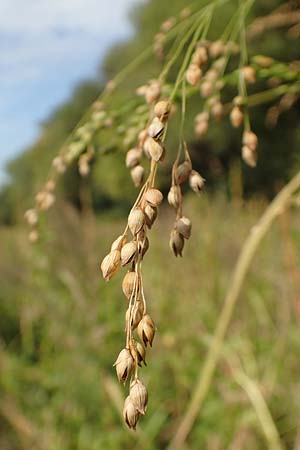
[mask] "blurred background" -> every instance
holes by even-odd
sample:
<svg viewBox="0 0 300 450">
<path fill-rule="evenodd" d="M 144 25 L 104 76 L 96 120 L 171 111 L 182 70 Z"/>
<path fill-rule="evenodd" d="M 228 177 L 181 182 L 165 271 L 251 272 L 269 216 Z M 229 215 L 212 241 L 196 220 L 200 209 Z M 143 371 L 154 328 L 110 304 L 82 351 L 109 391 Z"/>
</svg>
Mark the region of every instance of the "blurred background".
<svg viewBox="0 0 300 450">
<path fill-rule="evenodd" d="M 183 260 L 174 259 L 167 244 L 174 217 L 167 204 L 161 206 L 158 220 L 150 235 L 151 246 L 144 263 L 144 281 L 150 310 L 158 329 L 156 340 L 148 356 L 148 366 L 141 371 L 150 395 L 148 412 L 135 435 L 124 428 L 121 413 L 125 391 L 117 382 L 112 364 L 123 345 L 125 304 L 120 286 L 123 274 L 119 274 L 107 285 L 100 277 L 99 264 L 114 239 L 122 232 L 128 211 L 136 195 L 124 163 L 125 152 L 115 148 L 95 160 L 88 179 L 80 178 L 76 164 L 72 165 L 59 184 L 56 205 L 40 223 L 41 235 L 38 244 L 29 245 L 23 217 L 46 178 L 52 161 L 65 139 L 108 80 L 152 42 L 162 22 L 186 6 L 186 1 L 132 0 L 50 0 L 36 1 L 3 0 L 0 5 L 1 34 L 0 47 L 0 129 L 2 140 L 0 157 L 0 450 L 69 450 L 164 449 L 170 440 L 191 394 L 211 340 L 234 265 L 245 238 L 272 198 L 300 167 L 299 99 L 283 111 L 275 125 L 266 119 L 271 103 L 251 109 L 251 125 L 259 139 L 258 164 L 255 169 L 247 168 L 240 160 L 241 133 L 231 128 L 228 119 L 210 128 L 207 138 L 200 143 L 193 135 L 193 118 L 201 109 L 200 99 L 190 101 L 186 121 L 186 133 L 195 167 L 207 180 L 205 192 L 200 198 L 186 192 L 184 210 L 193 222 L 193 236 L 186 246 Z M 236 308 L 216 374 L 201 414 L 189 437 L 186 449 L 229 450 L 273 449 L 266 439 L 263 425 L 247 392 L 235 377 L 232 365 L 237 359 L 263 395 L 284 449 L 300 450 L 300 345 L 299 334 L 300 312 L 300 245 L 299 211 L 292 209 L 282 214 L 259 249 Z M 300 57 L 299 23 L 298 32 L 288 27 L 275 28 L 249 42 L 249 55 L 264 54 L 288 63 Z M 119 89 L 118 100 L 134 94 L 134 89 L 160 73 L 162 62 L 154 58 L 143 64 Z M 253 5 L 249 21 L 287 5 L 300 9 L 298 1 L 261 0 Z M 216 40 L 235 10 L 236 2 L 231 0 L 216 17 L 209 38 Z M 168 145 L 170 153 L 160 171 L 159 186 L 166 194 L 170 183 L 169 173 L 177 142 L 171 135 Z"/>
</svg>

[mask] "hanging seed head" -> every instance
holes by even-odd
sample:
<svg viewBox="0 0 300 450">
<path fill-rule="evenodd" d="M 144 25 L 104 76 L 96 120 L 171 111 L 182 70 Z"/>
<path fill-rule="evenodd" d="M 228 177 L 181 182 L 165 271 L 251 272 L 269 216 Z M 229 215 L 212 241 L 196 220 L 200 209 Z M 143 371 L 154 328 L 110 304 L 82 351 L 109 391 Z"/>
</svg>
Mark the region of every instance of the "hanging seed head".
<svg viewBox="0 0 300 450">
<path fill-rule="evenodd" d="M 137 301 L 133 307 L 132 309 L 131 320 L 130 317 L 130 308 L 127 309 L 125 317 L 126 323 L 126 327 L 128 322 L 130 319 L 130 324 L 129 324 L 132 330 L 136 329 L 143 316 L 144 311 L 144 307 L 143 302 L 139 301 Z"/>
<path fill-rule="evenodd" d="M 127 348 L 123 348 L 125 349 L 122 349 L 117 358 L 113 366 L 116 367 L 116 371 L 119 382 L 121 382 L 121 381 L 125 384 L 132 371 L 134 363 L 132 356 L 130 352 Z"/>
<path fill-rule="evenodd" d="M 163 133 L 164 129 L 164 125 L 162 121 L 157 117 L 154 117 L 151 123 L 148 128 L 148 135 L 156 140 L 160 138 Z"/>
<path fill-rule="evenodd" d="M 184 162 L 179 165 L 178 166 L 175 171 L 175 176 L 178 183 L 181 184 L 185 182 L 188 179 L 192 169 L 191 161 L 185 160 Z"/>
<path fill-rule="evenodd" d="M 242 150 L 242 158 L 245 163 L 249 166 L 253 168 L 255 167 L 257 163 L 257 159 L 256 152 L 251 149 L 246 145 L 243 145 Z"/>
<path fill-rule="evenodd" d="M 177 185 L 172 185 L 169 192 L 167 197 L 168 201 L 169 204 L 176 209 L 178 208 L 180 203 L 181 195 L 180 187 Z"/>
<path fill-rule="evenodd" d="M 136 254 L 137 250 L 137 245 L 136 241 L 130 241 L 123 246 L 121 252 L 121 265 L 124 266 L 129 263 L 132 262 Z"/>
<path fill-rule="evenodd" d="M 141 152 L 139 149 L 135 148 L 134 148 L 128 151 L 126 155 L 126 161 L 125 159 L 126 167 L 128 168 L 132 168 L 137 165 L 138 165 L 141 159 Z"/>
<path fill-rule="evenodd" d="M 174 228 L 171 232 L 169 245 L 172 251 L 177 258 L 178 254 L 180 256 L 182 256 L 182 252 L 184 245 L 184 239 L 182 235 L 175 229 Z"/>
<path fill-rule="evenodd" d="M 129 395 L 125 400 L 123 411 L 123 417 L 125 422 L 130 429 L 136 430 L 136 426 L 140 416 L 140 414 L 135 407 Z"/>
<path fill-rule="evenodd" d="M 230 120 L 233 127 L 238 128 L 243 122 L 244 115 L 240 107 L 238 106 L 234 106 L 230 114 Z"/>
<path fill-rule="evenodd" d="M 176 221 L 176 226 L 175 224 L 176 229 L 185 239 L 189 239 L 189 238 L 191 235 L 191 231 L 192 225 L 190 219 L 184 216 L 181 217 L 181 218 Z"/>
<path fill-rule="evenodd" d="M 245 130 L 243 134 L 243 144 L 247 146 L 253 151 L 255 151 L 257 147 L 258 141 L 258 139 L 255 133 L 249 130 Z"/>
<path fill-rule="evenodd" d="M 141 341 L 144 343 L 145 347 L 146 347 L 148 343 L 152 346 L 152 344 L 155 334 L 155 325 L 153 321 L 149 315 L 145 314 L 139 324 L 137 329 L 138 335 Z"/>
<path fill-rule="evenodd" d="M 114 276 L 118 269 L 119 268 L 120 260 L 121 255 L 119 250 L 113 250 L 104 258 L 101 264 L 101 269 L 103 277 L 106 281 L 108 281 Z"/>
<path fill-rule="evenodd" d="M 145 171 L 143 167 L 144 166 L 138 165 L 134 167 L 130 170 L 131 177 L 135 186 L 136 187 L 140 187 L 143 181 Z"/>
<path fill-rule="evenodd" d="M 244 78 L 247 83 L 252 84 L 256 82 L 256 73 L 254 68 L 250 66 L 245 66 L 241 69 Z"/>
<path fill-rule="evenodd" d="M 25 212 L 24 217 L 27 223 L 31 226 L 33 226 L 37 224 L 38 220 L 38 215 L 35 209 L 29 209 Z"/>
<path fill-rule="evenodd" d="M 197 171 L 193 170 L 192 171 L 189 177 L 189 183 L 191 188 L 194 192 L 199 193 L 201 192 L 204 186 L 205 182 L 205 180 Z"/>
<path fill-rule="evenodd" d="M 153 207 L 157 207 L 162 201 L 163 200 L 163 196 L 161 192 L 158 189 L 152 188 L 145 193 L 145 199 L 148 204 Z"/>
<path fill-rule="evenodd" d="M 145 223 L 145 217 L 144 213 L 141 208 L 137 207 L 135 207 L 130 213 L 128 219 L 128 225 L 131 232 L 134 236 L 141 230 Z"/>
<path fill-rule="evenodd" d="M 148 204 L 145 207 L 144 211 L 146 223 L 146 224 L 150 230 L 157 216 L 157 208 L 155 207 L 153 207 Z"/>
<path fill-rule="evenodd" d="M 160 161 L 163 156 L 164 152 L 164 148 L 162 144 L 158 141 L 155 141 L 153 138 L 149 137 L 145 142 L 144 147 L 145 151 L 149 154 L 152 159 L 157 162 Z"/>
<path fill-rule="evenodd" d="M 127 240 L 127 239 L 126 235 L 121 235 L 112 243 L 111 247 L 111 251 L 117 250 L 121 251 L 121 248 L 126 244 Z"/>
<path fill-rule="evenodd" d="M 150 84 L 147 88 L 145 95 L 146 102 L 149 104 L 153 103 L 155 101 L 159 98 L 161 90 L 161 87 L 159 82 L 155 80 L 150 83 Z"/>
<path fill-rule="evenodd" d="M 128 271 L 130 272 L 127 272 L 123 280 L 122 285 L 122 289 L 124 294 L 129 301 L 133 294 L 134 295 L 139 292 L 139 278 L 138 273 L 137 273 L 133 271 Z"/>
<path fill-rule="evenodd" d="M 202 74 L 202 72 L 199 66 L 195 64 L 191 63 L 186 72 L 186 81 L 193 86 L 194 86 L 200 81 Z"/>
<path fill-rule="evenodd" d="M 130 393 L 129 395 L 132 403 L 138 412 L 143 415 L 145 414 L 147 408 L 148 398 L 148 394 L 147 390 L 145 386 L 139 379 L 136 379 L 131 383 L 130 388 Z"/>
<path fill-rule="evenodd" d="M 154 111 L 155 116 L 159 118 L 162 122 L 163 121 L 167 120 L 171 110 L 171 103 L 166 100 L 162 100 L 155 104 Z"/>
</svg>

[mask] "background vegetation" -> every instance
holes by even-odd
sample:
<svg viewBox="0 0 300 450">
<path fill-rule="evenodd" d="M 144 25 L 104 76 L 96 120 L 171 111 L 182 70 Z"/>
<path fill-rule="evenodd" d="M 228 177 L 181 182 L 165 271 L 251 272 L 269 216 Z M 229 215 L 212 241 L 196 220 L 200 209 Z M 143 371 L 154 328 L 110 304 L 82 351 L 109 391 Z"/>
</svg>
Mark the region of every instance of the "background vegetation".
<svg viewBox="0 0 300 450">
<path fill-rule="evenodd" d="M 259 161 L 255 171 L 240 163 L 240 136 L 226 122 L 210 128 L 207 139 L 200 144 L 193 136 L 193 118 L 202 106 L 191 100 L 187 117 L 187 133 L 195 165 L 208 180 L 206 192 L 200 199 L 188 194 L 185 208 L 193 223 L 193 238 L 188 243 L 182 260 L 175 260 L 168 249 L 168 237 L 173 217 L 167 205 L 161 206 L 159 222 L 151 233 L 151 250 L 145 261 L 145 282 L 152 315 L 156 320 L 158 331 L 153 350 L 148 354 L 149 366 L 143 373 L 151 394 L 148 413 L 135 435 L 125 429 L 120 416 L 124 393 L 117 383 L 111 363 L 120 349 L 125 306 L 120 287 L 120 274 L 108 286 L 100 279 L 98 266 L 110 243 L 122 231 L 125 215 L 136 194 L 124 165 L 124 154 L 113 147 L 110 152 L 97 158 L 88 181 L 81 179 L 74 164 L 63 178 L 59 188 L 59 200 L 42 227 L 41 240 L 35 246 L 29 245 L 22 217 L 46 176 L 53 157 L 84 111 L 97 96 L 105 80 L 109 79 L 139 52 L 149 45 L 163 20 L 179 11 L 186 4 L 181 0 L 166 2 L 152 0 L 131 12 L 136 31 L 133 39 L 112 49 L 108 55 L 98 77 L 77 87 L 71 99 L 55 111 L 43 124 L 39 140 L 8 165 L 9 181 L 0 194 L 0 274 L 1 278 L 0 301 L 0 448 L 4 450 L 35 449 L 44 450 L 165 449 L 182 415 L 207 352 L 237 255 L 249 230 L 256 222 L 268 201 L 299 167 L 299 101 L 281 116 L 275 129 L 265 125 L 267 106 L 258 106 L 251 114 L 253 128 L 259 137 Z M 299 211 L 293 209 L 282 215 L 261 246 L 238 303 L 215 378 L 202 412 L 189 438 L 187 448 L 215 450 L 248 450 L 272 448 L 265 429 L 266 422 L 242 377 L 250 379 L 263 395 L 280 438 L 280 448 L 298 450 L 300 446 L 299 409 L 299 362 L 300 278 L 298 249 L 300 244 Z M 274 28 L 249 43 L 249 56 L 261 53 L 288 62 L 299 56 L 300 42 L 290 38 L 286 28 Z M 161 62 L 153 59 L 136 71 L 119 90 L 118 99 L 126 102 L 136 86 L 145 82 L 160 70 Z M 233 0 L 215 20 L 210 38 L 217 38 L 236 6 Z M 251 14 L 253 18 L 268 14 L 286 2 L 270 0 L 256 2 Z M 169 181 L 166 175 L 171 163 L 167 158 L 160 177 L 161 189 L 166 191 Z M 176 150 L 171 136 L 167 146 L 174 155 Z M 99 141 L 99 150 L 106 143 Z"/>
</svg>

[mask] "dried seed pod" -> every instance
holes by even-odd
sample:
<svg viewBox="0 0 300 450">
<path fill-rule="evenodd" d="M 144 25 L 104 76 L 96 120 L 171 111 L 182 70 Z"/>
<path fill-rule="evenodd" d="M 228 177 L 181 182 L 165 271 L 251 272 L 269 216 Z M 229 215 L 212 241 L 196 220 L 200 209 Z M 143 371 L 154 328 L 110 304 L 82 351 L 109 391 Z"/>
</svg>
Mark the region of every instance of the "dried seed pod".
<svg viewBox="0 0 300 450">
<path fill-rule="evenodd" d="M 205 80 L 206 80 L 214 84 L 218 78 L 219 74 L 218 70 L 215 68 L 211 68 L 213 69 L 208 70 L 205 75 Z"/>
<path fill-rule="evenodd" d="M 158 162 L 162 157 L 164 152 L 164 148 L 163 146 L 159 141 L 155 141 L 153 138 L 149 137 L 145 142 L 144 147 L 145 151 L 149 153 L 150 157 L 155 161 Z"/>
<path fill-rule="evenodd" d="M 128 220 L 128 225 L 131 232 L 134 236 L 141 230 L 145 223 L 145 217 L 144 213 L 141 208 L 137 207 L 133 209 L 132 209 L 129 215 Z"/>
<path fill-rule="evenodd" d="M 241 69 L 244 78 L 247 83 L 252 84 L 256 82 L 256 73 L 254 68 L 250 66 L 245 66 Z"/>
<path fill-rule="evenodd" d="M 121 265 L 124 266 L 132 261 L 133 261 L 137 251 L 137 245 L 136 241 L 130 241 L 123 246 L 121 252 Z"/>
<path fill-rule="evenodd" d="M 138 165 L 141 159 L 141 152 L 139 149 L 135 148 L 131 149 L 126 153 L 126 161 L 125 159 L 126 167 L 128 168 L 132 168 L 137 165 Z"/>
<path fill-rule="evenodd" d="M 175 171 L 175 174 L 177 182 L 180 184 L 184 183 L 189 177 L 190 173 L 191 173 L 192 167 L 191 162 L 187 160 L 184 161 L 184 162 L 179 165 L 178 166 Z"/>
<path fill-rule="evenodd" d="M 201 192 L 204 186 L 205 182 L 205 180 L 197 171 L 193 170 L 192 171 L 189 177 L 189 183 L 191 188 L 194 192 L 199 193 Z"/>
<path fill-rule="evenodd" d="M 144 344 L 146 347 L 148 343 L 152 346 L 152 344 L 155 334 L 155 325 L 153 321 L 149 315 L 145 314 L 139 324 L 137 329 L 138 335 L 141 340 Z"/>
<path fill-rule="evenodd" d="M 253 168 L 256 166 L 257 162 L 256 152 L 251 149 L 246 145 L 243 145 L 242 150 L 242 158 L 245 163 L 249 166 Z"/>
<path fill-rule="evenodd" d="M 37 224 L 38 220 L 38 215 L 36 210 L 34 209 L 29 209 L 25 212 L 24 217 L 27 223 L 31 226 L 33 226 Z"/>
<path fill-rule="evenodd" d="M 186 72 L 186 78 L 187 82 L 193 86 L 194 86 L 200 81 L 202 74 L 202 72 L 199 66 L 198 65 L 191 63 Z"/>
<path fill-rule="evenodd" d="M 206 135 L 206 134 L 208 130 L 208 121 L 200 121 L 195 124 L 195 134 L 200 138 Z"/>
<path fill-rule="evenodd" d="M 138 421 L 140 416 L 140 414 L 135 407 L 129 395 L 125 400 L 123 411 L 123 417 L 125 422 L 129 428 L 135 430 Z"/>
<path fill-rule="evenodd" d="M 124 295 L 128 298 L 126 299 L 130 300 L 131 296 L 134 295 L 139 292 L 139 274 L 133 271 L 128 271 L 130 272 L 127 272 L 123 280 L 122 284 L 122 288 Z"/>
<path fill-rule="evenodd" d="M 134 363 L 132 356 L 129 350 L 130 349 L 125 348 L 123 349 L 122 349 L 117 358 L 113 366 L 116 367 L 116 371 L 119 382 L 121 382 L 121 381 L 125 384 L 132 371 Z"/>
<path fill-rule="evenodd" d="M 160 138 L 164 130 L 164 125 L 162 121 L 157 117 L 154 117 L 154 118 L 148 128 L 148 135 L 156 140 Z"/>
<path fill-rule="evenodd" d="M 101 269 L 103 277 L 106 281 L 110 280 L 118 270 L 120 263 L 120 259 L 121 255 L 119 250 L 113 250 L 104 258 L 101 264 Z"/>
<path fill-rule="evenodd" d="M 165 121 L 168 117 L 170 113 L 171 109 L 171 105 L 169 101 L 165 100 L 160 100 L 154 107 L 154 112 L 155 116 L 159 118 L 160 120 Z"/>
<path fill-rule="evenodd" d="M 121 251 L 121 248 L 126 244 L 127 240 L 127 239 L 126 235 L 121 235 L 112 243 L 111 247 L 111 251 L 117 250 Z"/>
<path fill-rule="evenodd" d="M 146 223 L 146 224 L 150 230 L 157 216 L 157 208 L 153 207 L 148 204 L 145 207 L 144 211 Z"/>
<path fill-rule="evenodd" d="M 232 126 L 238 128 L 243 122 L 244 115 L 240 107 L 236 106 L 235 105 L 230 114 L 230 119 Z"/>
<path fill-rule="evenodd" d="M 223 105 L 220 101 L 216 101 L 211 107 L 211 113 L 213 117 L 217 120 L 219 120 L 223 117 L 224 109 Z"/>
<path fill-rule="evenodd" d="M 147 88 L 145 95 L 146 102 L 149 104 L 152 103 L 158 99 L 160 95 L 161 89 L 160 83 L 158 81 L 154 81 L 150 83 L 150 84 Z"/>
<path fill-rule="evenodd" d="M 184 216 L 183 216 L 177 220 L 175 225 L 176 229 L 185 239 L 189 239 L 191 232 L 192 225 L 190 219 Z"/>
<path fill-rule="evenodd" d="M 174 228 L 171 232 L 169 245 L 172 251 L 177 258 L 178 254 L 180 256 L 182 256 L 182 252 L 184 245 L 184 239 L 182 235 L 175 229 Z"/>
<path fill-rule="evenodd" d="M 152 188 L 146 192 L 144 197 L 146 201 L 149 205 L 153 207 L 157 207 L 162 201 L 163 200 L 163 196 L 161 192 L 158 189 Z"/>
<path fill-rule="evenodd" d="M 177 185 L 172 185 L 168 194 L 168 198 L 167 196 L 168 202 L 169 204 L 176 209 L 179 207 L 181 196 L 181 191 L 179 186 Z"/>
<path fill-rule="evenodd" d="M 195 51 L 192 57 L 192 63 L 195 64 L 200 67 L 204 65 L 207 62 L 208 58 L 207 49 L 203 46 L 199 46 Z"/>
<path fill-rule="evenodd" d="M 255 133 L 250 130 L 245 130 L 243 134 L 243 144 L 247 146 L 253 151 L 255 151 L 257 147 L 258 141 L 258 139 Z"/>
<path fill-rule="evenodd" d="M 204 80 L 201 84 L 200 88 L 200 92 L 203 98 L 206 98 L 213 94 L 214 87 L 212 82 L 208 80 Z"/>
<path fill-rule="evenodd" d="M 141 368 L 142 362 L 143 362 L 145 366 L 147 365 L 146 362 L 145 357 L 146 359 L 146 350 L 144 346 L 139 342 L 138 341 L 136 347 L 138 362 L 138 364 Z"/>
<path fill-rule="evenodd" d="M 144 166 L 138 165 L 134 167 L 130 170 L 131 177 L 135 186 L 136 187 L 140 187 L 143 181 L 145 171 L 143 167 Z"/>
<path fill-rule="evenodd" d="M 130 392 L 129 396 L 132 403 L 138 412 L 143 415 L 145 414 L 147 408 L 148 398 L 148 394 L 147 390 L 145 386 L 140 380 L 136 378 L 131 384 L 130 387 Z"/>
<path fill-rule="evenodd" d="M 221 40 L 217 40 L 217 41 L 211 43 L 209 49 L 210 56 L 213 58 L 217 58 L 219 56 L 223 53 L 225 49 L 225 45 Z"/>
<path fill-rule="evenodd" d="M 143 316 L 144 311 L 144 307 L 143 302 L 139 301 L 138 300 L 132 308 L 131 321 L 130 318 L 130 308 L 127 309 L 125 317 L 126 323 L 126 327 L 128 322 L 130 320 L 130 325 L 130 326 L 133 331 L 137 327 Z"/>
</svg>

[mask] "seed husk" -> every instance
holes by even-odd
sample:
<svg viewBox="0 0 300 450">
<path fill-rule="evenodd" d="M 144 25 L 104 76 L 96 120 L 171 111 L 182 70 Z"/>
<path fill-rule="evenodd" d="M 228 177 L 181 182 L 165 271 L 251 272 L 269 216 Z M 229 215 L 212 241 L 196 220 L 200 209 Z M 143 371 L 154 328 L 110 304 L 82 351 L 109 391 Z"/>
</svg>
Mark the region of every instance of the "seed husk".
<svg viewBox="0 0 300 450">
<path fill-rule="evenodd" d="M 113 250 L 107 255 L 105 257 L 102 262 L 100 267 L 102 272 L 103 278 L 107 281 L 111 279 L 117 271 L 119 267 L 121 255 L 119 250 Z"/>
<path fill-rule="evenodd" d="M 154 111 L 155 116 L 159 118 L 161 120 L 165 120 L 168 118 L 171 108 L 171 103 L 166 100 L 162 100 L 155 104 Z"/>
<path fill-rule="evenodd" d="M 176 178 L 178 183 L 181 184 L 187 180 L 188 179 L 192 169 L 192 166 L 190 161 L 186 160 L 177 167 L 175 173 Z"/>
<path fill-rule="evenodd" d="M 176 209 L 179 207 L 181 195 L 180 194 L 180 187 L 177 185 L 172 185 L 169 192 L 167 197 L 168 201 L 169 204 Z"/>
<path fill-rule="evenodd" d="M 136 430 L 136 426 L 140 416 L 140 414 L 135 407 L 129 395 L 125 400 L 123 411 L 123 417 L 125 422 L 130 429 Z"/>
<path fill-rule="evenodd" d="M 242 150 L 242 158 L 245 163 L 249 166 L 253 168 L 256 166 L 257 162 L 257 156 L 255 151 L 254 151 L 246 145 L 243 145 Z"/>
<path fill-rule="evenodd" d="M 153 207 L 157 207 L 162 201 L 163 200 L 163 196 L 161 192 L 158 189 L 152 188 L 145 193 L 145 199 L 148 204 Z"/>
<path fill-rule="evenodd" d="M 139 292 L 139 274 L 133 271 L 128 271 L 130 272 L 127 272 L 123 280 L 122 285 L 122 289 L 124 294 L 129 301 L 133 294 Z"/>
<path fill-rule="evenodd" d="M 162 121 L 157 117 L 154 117 L 154 118 L 148 128 L 148 135 L 154 139 L 156 140 L 160 138 L 164 130 L 164 125 Z"/>
<path fill-rule="evenodd" d="M 244 116 L 242 111 L 240 107 L 235 105 L 230 114 L 230 120 L 233 127 L 237 128 L 242 124 Z"/>
<path fill-rule="evenodd" d="M 125 349 L 122 349 L 117 358 L 113 366 L 116 367 L 116 371 L 119 382 L 121 382 L 121 381 L 125 384 L 132 371 L 134 363 L 132 356 L 130 352 L 127 348 L 123 348 Z"/>
<path fill-rule="evenodd" d="M 157 208 L 155 207 L 153 207 L 148 204 L 145 207 L 144 211 L 146 223 L 146 224 L 150 230 L 157 216 Z"/>
<path fill-rule="evenodd" d="M 192 171 L 189 177 L 189 183 L 191 188 L 194 192 L 199 193 L 201 192 L 204 186 L 205 182 L 205 180 L 197 171 L 193 170 Z"/>
<path fill-rule="evenodd" d="M 131 177 L 135 186 L 136 187 L 140 187 L 143 181 L 145 172 L 144 167 L 140 165 L 137 165 L 131 169 Z"/>
<path fill-rule="evenodd" d="M 255 133 L 250 130 L 245 130 L 243 134 L 243 144 L 247 146 L 253 151 L 255 151 L 257 147 L 258 139 Z"/>
<path fill-rule="evenodd" d="M 130 212 L 128 219 L 128 225 L 131 232 L 134 236 L 141 230 L 145 223 L 145 217 L 144 213 L 141 208 L 137 207 Z"/>
<path fill-rule="evenodd" d="M 148 398 L 148 394 L 147 390 L 145 386 L 139 379 L 135 379 L 131 384 L 130 388 L 130 392 L 129 396 L 132 403 L 138 412 L 143 415 L 145 414 L 147 408 Z"/>
<path fill-rule="evenodd" d="M 184 216 L 183 216 L 177 220 L 176 223 L 176 228 L 179 233 L 186 239 L 190 239 L 189 238 L 191 235 L 191 231 L 192 225 L 190 219 Z"/>
<path fill-rule="evenodd" d="M 125 159 L 126 167 L 128 168 L 132 168 L 139 164 L 141 157 L 141 152 L 139 149 L 135 148 L 133 148 L 128 151 L 126 155 L 126 161 Z"/>
<path fill-rule="evenodd" d="M 111 251 L 117 250 L 121 251 L 121 248 L 126 244 L 127 240 L 127 239 L 126 235 L 121 235 L 112 243 L 111 247 Z"/>
<path fill-rule="evenodd" d="M 172 251 L 177 258 L 178 254 L 180 256 L 182 256 L 182 252 L 184 245 L 184 239 L 182 235 L 175 229 L 174 228 L 171 232 L 169 245 Z"/>
<path fill-rule="evenodd" d="M 139 300 L 138 302 L 137 300 L 132 310 L 130 325 L 133 331 L 137 327 L 143 316 L 144 310 L 144 306 L 143 302 Z M 131 308 L 128 308 L 125 315 L 126 325 L 127 325 L 129 319 L 130 309 Z"/>
<path fill-rule="evenodd" d="M 149 137 L 145 142 L 144 147 L 146 152 L 148 152 L 150 156 L 154 161 L 159 162 L 162 157 L 164 152 L 164 148 L 162 144 L 158 141 L 154 140 L 153 138 Z"/>
<path fill-rule="evenodd" d="M 137 251 L 137 242 L 135 241 L 130 241 L 123 246 L 121 252 L 121 265 L 124 266 L 132 261 L 133 261 Z"/>
<path fill-rule="evenodd" d="M 194 86 L 199 82 L 202 75 L 202 72 L 200 68 L 197 64 L 192 63 L 188 68 L 186 72 L 186 78 L 187 82 L 193 86 Z"/>
<path fill-rule="evenodd" d="M 139 337 L 146 347 L 148 343 L 152 346 L 152 344 L 155 334 L 155 325 L 149 314 L 145 314 L 139 324 L 137 329 L 138 335 Z"/>
</svg>

